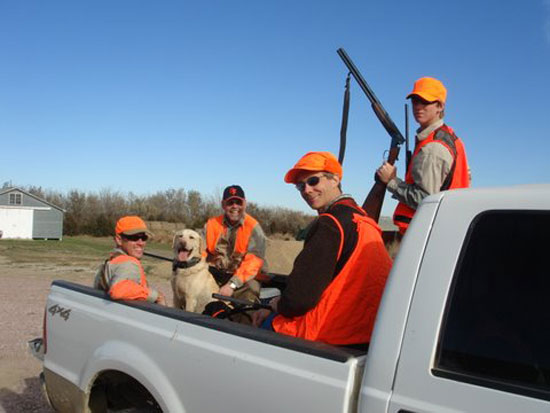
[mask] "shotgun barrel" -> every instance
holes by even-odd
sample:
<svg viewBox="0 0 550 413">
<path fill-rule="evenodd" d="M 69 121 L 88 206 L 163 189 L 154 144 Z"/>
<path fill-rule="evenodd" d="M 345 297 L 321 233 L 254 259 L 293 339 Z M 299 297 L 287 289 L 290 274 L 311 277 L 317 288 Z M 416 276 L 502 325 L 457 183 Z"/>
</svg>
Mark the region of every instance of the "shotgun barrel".
<svg viewBox="0 0 550 413">
<path fill-rule="evenodd" d="M 391 137 L 390 147 L 387 162 L 393 165 L 398 158 L 400 147 L 405 141 L 405 139 L 376 96 L 355 65 L 343 48 L 339 48 L 337 52 L 371 103 L 372 109 L 388 133 Z M 386 185 L 375 178 L 375 182 L 363 204 L 363 208 L 371 218 L 378 222 L 383 202 L 386 188 Z"/>
</svg>

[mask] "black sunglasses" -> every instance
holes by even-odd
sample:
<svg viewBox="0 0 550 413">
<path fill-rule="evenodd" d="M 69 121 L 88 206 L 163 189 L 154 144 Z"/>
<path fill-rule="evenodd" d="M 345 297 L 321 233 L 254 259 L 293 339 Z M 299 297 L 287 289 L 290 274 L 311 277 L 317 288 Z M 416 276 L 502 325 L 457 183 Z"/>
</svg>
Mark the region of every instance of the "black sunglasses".
<svg viewBox="0 0 550 413">
<path fill-rule="evenodd" d="M 149 239 L 148 235 L 144 233 L 140 233 L 132 235 L 121 234 L 122 238 L 126 240 L 133 241 L 135 242 L 139 240 L 146 241 Z"/>
<path fill-rule="evenodd" d="M 306 181 L 299 182 L 295 184 L 296 188 L 301 192 L 305 190 L 306 184 L 311 187 L 314 187 L 319 184 L 320 180 L 323 176 L 312 176 L 305 180 Z"/>
<path fill-rule="evenodd" d="M 237 205 L 242 205 L 243 203 L 244 202 L 240 199 L 235 198 L 224 202 L 226 206 Z"/>
</svg>

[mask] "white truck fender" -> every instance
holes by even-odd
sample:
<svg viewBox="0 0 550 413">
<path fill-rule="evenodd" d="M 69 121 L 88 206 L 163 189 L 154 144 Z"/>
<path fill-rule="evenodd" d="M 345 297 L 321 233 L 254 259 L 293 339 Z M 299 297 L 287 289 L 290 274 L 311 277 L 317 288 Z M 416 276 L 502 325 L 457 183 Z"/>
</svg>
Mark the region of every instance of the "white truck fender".
<svg viewBox="0 0 550 413">
<path fill-rule="evenodd" d="M 184 413 L 183 401 L 179 398 L 172 385 L 154 359 L 137 347 L 127 342 L 109 340 L 96 349 L 93 354 L 83 366 L 83 374 L 80 375 L 81 381 L 78 386 L 89 394 L 93 381 L 102 371 L 113 370 L 119 371 L 132 377 L 144 386 L 151 394 L 159 404 L 163 411 L 178 413 Z"/>
</svg>

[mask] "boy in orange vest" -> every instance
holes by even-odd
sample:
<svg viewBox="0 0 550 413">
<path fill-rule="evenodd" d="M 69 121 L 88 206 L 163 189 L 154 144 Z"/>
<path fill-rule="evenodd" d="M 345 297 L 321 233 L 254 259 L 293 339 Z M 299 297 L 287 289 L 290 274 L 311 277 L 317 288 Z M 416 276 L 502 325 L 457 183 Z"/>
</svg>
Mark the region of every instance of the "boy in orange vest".
<svg viewBox="0 0 550 413">
<path fill-rule="evenodd" d="M 444 190 L 469 187 L 470 183 L 469 170 L 463 143 L 443 121 L 447 90 L 439 80 L 429 77 L 425 77 L 416 81 L 412 92 L 406 97 L 412 100 L 413 115 L 420 126 L 417 131 L 414 151 L 404 180 L 397 178 L 395 166 L 385 162 L 376 172 L 378 177 L 383 183 L 387 184 L 387 188 L 399 202 L 393 217 L 395 225 L 399 228 L 401 234 L 404 234 L 420 202 L 427 196 Z"/>
</svg>

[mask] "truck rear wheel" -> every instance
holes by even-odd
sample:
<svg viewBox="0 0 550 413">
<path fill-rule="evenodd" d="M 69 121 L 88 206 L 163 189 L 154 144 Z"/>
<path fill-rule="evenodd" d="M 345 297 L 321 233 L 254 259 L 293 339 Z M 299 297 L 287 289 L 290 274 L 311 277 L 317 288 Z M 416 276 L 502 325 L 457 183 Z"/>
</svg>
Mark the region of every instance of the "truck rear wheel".
<svg viewBox="0 0 550 413">
<path fill-rule="evenodd" d="M 150 392 L 139 382 L 127 374 L 117 371 L 107 371 L 101 373 L 94 382 L 90 395 L 88 405 L 90 412 L 95 413 L 127 413 L 162 412 L 162 410 Z"/>
</svg>

